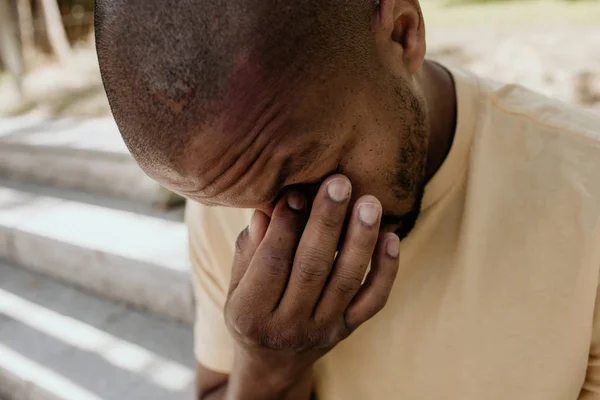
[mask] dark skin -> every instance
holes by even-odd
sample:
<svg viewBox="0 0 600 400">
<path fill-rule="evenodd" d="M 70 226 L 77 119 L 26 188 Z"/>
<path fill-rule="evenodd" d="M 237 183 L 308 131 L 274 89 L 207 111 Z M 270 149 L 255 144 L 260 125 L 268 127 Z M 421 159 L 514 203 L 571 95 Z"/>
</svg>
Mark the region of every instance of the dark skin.
<svg viewBox="0 0 600 400">
<path fill-rule="evenodd" d="M 249 104 L 238 105 L 218 123 L 201 132 L 177 171 L 144 166 L 148 173 L 177 192 L 205 204 L 257 209 L 250 225 L 238 238 L 231 285 L 225 309 L 225 320 L 236 343 L 234 367 L 229 376 L 198 365 L 198 398 L 206 399 L 309 399 L 313 385 L 311 370 L 314 363 L 384 307 L 397 273 L 399 252 L 399 232 L 409 224 L 404 218 L 418 207 L 419 195 L 428 179 L 435 173 L 448 153 L 454 132 L 455 106 L 454 85 L 448 72 L 436 64 L 424 61 L 425 49 L 424 25 L 417 0 L 383 0 L 373 20 L 376 47 L 383 70 L 377 75 L 381 80 L 347 93 L 332 81 L 331 88 L 310 88 L 293 107 L 282 97 L 267 89 Z M 340 98 L 325 112 L 315 106 L 321 97 L 336 92 Z M 221 135 L 215 133 L 240 129 L 239 135 Z M 372 269 L 361 286 L 369 261 Z M 214 158 L 198 158 L 196 154 L 213 154 Z M 397 90 L 389 89 L 391 81 Z"/>
<path fill-rule="evenodd" d="M 296 389 L 297 377 L 309 376 L 311 365 L 383 307 L 397 271 L 400 240 L 392 233 L 379 235 L 381 204 L 373 196 L 362 196 L 351 208 L 350 204 L 351 184 L 345 177 L 336 174 L 326 180 L 317 194 L 308 218 L 306 199 L 298 192 L 292 191 L 278 202 L 270 220 L 260 211 L 256 212 L 247 233 L 243 233 L 239 238 L 229 297 L 225 310 L 226 321 L 238 345 L 234 374 L 239 377 L 228 386 L 228 395 L 232 398 L 279 398 Z M 339 255 L 335 257 L 339 239 L 350 206 L 351 219 Z M 372 270 L 367 281 L 361 287 L 361 280 L 373 255 Z M 258 379 L 264 371 L 269 371 L 268 380 Z"/>
</svg>

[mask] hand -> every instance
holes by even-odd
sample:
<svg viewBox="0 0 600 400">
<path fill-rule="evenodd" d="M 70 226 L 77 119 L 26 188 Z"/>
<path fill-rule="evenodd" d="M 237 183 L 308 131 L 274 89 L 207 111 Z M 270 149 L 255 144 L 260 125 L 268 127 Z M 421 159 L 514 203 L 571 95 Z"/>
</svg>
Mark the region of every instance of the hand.
<svg viewBox="0 0 600 400">
<path fill-rule="evenodd" d="M 373 196 L 363 196 L 356 201 L 349 216 L 347 229 L 341 238 L 351 196 L 351 184 L 345 176 L 333 175 L 322 184 L 315 199 L 309 217 L 304 197 L 296 191 L 288 192 L 276 205 L 271 220 L 263 213 L 256 211 L 249 228 L 240 234 L 237 243 L 231 285 L 225 311 L 226 322 L 236 342 L 236 366 L 245 370 L 245 374 L 269 377 L 270 384 L 282 390 L 309 369 L 311 365 L 384 307 L 393 284 L 398 268 L 399 238 L 393 233 L 378 234 L 382 211 L 380 202 Z M 362 283 L 370 261 L 371 271 Z"/>
</svg>

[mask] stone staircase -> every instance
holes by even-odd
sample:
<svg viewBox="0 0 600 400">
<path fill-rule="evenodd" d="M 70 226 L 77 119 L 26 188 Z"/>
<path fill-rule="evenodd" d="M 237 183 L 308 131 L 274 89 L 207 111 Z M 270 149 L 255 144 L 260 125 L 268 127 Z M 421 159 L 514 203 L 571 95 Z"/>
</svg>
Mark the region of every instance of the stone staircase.
<svg viewBox="0 0 600 400">
<path fill-rule="evenodd" d="M 0 279 L 0 397 L 9 400 L 66 399 L 70 400 L 189 399 L 193 398 L 194 364 L 192 342 L 193 305 L 181 199 L 170 194 L 144 175 L 127 152 L 113 121 L 109 119 L 49 121 L 42 117 L 29 116 L 0 121 Z"/>
</svg>

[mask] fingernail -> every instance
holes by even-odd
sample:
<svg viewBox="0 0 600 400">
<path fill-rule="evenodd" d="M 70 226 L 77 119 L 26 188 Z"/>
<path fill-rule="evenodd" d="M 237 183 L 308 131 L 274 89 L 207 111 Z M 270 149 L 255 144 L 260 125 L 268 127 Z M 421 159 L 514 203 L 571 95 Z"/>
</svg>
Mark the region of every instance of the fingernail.
<svg viewBox="0 0 600 400">
<path fill-rule="evenodd" d="M 381 208 L 378 204 L 372 203 L 363 203 L 358 206 L 359 217 L 365 224 L 370 225 L 374 225 L 378 220 L 381 212 Z"/>
<path fill-rule="evenodd" d="M 304 208 L 305 203 L 304 200 L 303 196 L 297 192 L 292 192 L 287 195 L 287 200 L 288 206 L 292 209 L 296 211 L 302 211 Z"/>
<path fill-rule="evenodd" d="M 386 251 L 388 255 L 392 258 L 397 258 L 399 255 L 399 248 L 400 242 L 398 236 L 394 235 L 392 236 L 394 237 L 389 238 L 386 243 Z"/>
<path fill-rule="evenodd" d="M 351 185 L 346 179 L 342 178 L 336 178 L 327 183 L 327 192 L 330 198 L 331 199 L 336 202 L 342 202 L 346 200 L 349 196 L 351 191 Z"/>
</svg>

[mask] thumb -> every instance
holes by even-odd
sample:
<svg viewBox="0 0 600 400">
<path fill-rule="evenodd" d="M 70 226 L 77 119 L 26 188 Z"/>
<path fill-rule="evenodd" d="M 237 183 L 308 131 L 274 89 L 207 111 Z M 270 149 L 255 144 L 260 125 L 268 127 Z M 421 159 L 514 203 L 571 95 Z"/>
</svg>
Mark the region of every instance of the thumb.
<svg viewBox="0 0 600 400">
<path fill-rule="evenodd" d="M 235 254 L 232 271 L 229 293 L 229 297 L 237 287 L 244 276 L 259 245 L 262 241 L 265 235 L 270 222 L 269 216 L 256 209 L 253 214 L 249 225 L 245 230 L 241 232 L 237 239 L 235 247 Z"/>
</svg>

